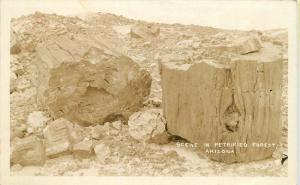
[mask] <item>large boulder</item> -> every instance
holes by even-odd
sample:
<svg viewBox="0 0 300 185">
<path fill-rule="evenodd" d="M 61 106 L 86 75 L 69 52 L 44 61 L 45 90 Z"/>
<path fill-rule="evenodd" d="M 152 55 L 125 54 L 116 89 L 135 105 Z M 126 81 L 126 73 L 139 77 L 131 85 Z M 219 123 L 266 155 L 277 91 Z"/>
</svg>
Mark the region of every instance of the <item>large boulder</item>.
<svg viewBox="0 0 300 185">
<path fill-rule="evenodd" d="M 69 38 L 65 36 L 61 36 L 39 45 L 36 49 L 38 57 L 37 64 L 39 69 L 38 88 L 37 96 L 38 104 L 48 109 L 51 115 L 56 118 L 63 117 L 83 125 L 99 124 L 109 121 L 113 121 L 118 117 L 122 117 L 126 119 L 141 107 L 145 97 L 149 95 L 151 83 L 151 78 L 149 73 L 142 69 L 132 60 L 98 41 L 79 36 L 74 38 Z"/>
</svg>

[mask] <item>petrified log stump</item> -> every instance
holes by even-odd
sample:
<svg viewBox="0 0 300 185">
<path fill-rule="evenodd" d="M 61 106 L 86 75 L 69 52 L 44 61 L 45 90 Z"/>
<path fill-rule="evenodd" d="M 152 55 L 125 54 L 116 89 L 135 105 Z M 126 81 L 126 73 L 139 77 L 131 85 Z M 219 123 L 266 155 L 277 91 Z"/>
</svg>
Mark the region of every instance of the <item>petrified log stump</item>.
<svg viewBox="0 0 300 185">
<path fill-rule="evenodd" d="M 167 121 L 167 129 L 172 134 L 180 136 L 192 142 L 198 143 L 198 145 L 211 159 L 228 163 L 239 162 L 245 162 L 263 159 L 270 157 L 275 149 L 280 137 L 281 121 L 280 107 L 281 101 L 281 92 L 282 62 L 279 60 L 265 62 L 248 58 L 248 60 L 241 58 L 226 65 L 217 64 L 213 61 L 209 60 L 205 60 L 192 64 L 180 64 L 172 62 L 163 63 L 161 70 L 162 75 L 163 103 L 164 115 Z"/>
<path fill-rule="evenodd" d="M 39 71 L 37 93 L 37 103 L 48 110 L 54 118 L 64 117 L 72 121 L 85 125 L 103 123 L 106 121 L 111 121 L 117 117 L 128 119 L 129 115 L 136 111 L 141 107 L 145 97 L 149 95 L 151 83 L 151 78 L 149 73 L 139 67 L 134 61 L 103 44 L 98 41 L 82 37 L 69 38 L 65 36 L 60 36 L 52 39 L 38 46 L 36 49 L 38 55 L 37 64 Z"/>
</svg>

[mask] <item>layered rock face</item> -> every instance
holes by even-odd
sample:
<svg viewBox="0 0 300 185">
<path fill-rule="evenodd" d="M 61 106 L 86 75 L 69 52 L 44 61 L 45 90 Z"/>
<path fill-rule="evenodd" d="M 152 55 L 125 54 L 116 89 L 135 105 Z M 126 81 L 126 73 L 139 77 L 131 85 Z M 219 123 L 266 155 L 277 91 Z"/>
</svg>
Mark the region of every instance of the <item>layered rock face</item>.
<svg viewBox="0 0 300 185">
<path fill-rule="evenodd" d="M 129 58 L 118 53 L 98 42 L 83 37 L 69 38 L 65 36 L 61 36 L 40 45 L 36 48 L 38 56 L 37 63 L 39 74 L 37 91 L 37 99 L 39 104 L 47 108 L 54 118 L 64 117 L 77 122 L 83 125 L 87 125 L 112 121 L 117 117 L 122 117 L 127 120 L 129 115 L 138 110 L 145 98 L 150 93 L 151 79 L 149 73 L 139 68 L 137 64 Z"/>
<path fill-rule="evenodd" d="M 192 142 L 198 143 L 200 147 L 211 159 L 228 163 L 239 162 L 246 162 L 255 160 L 259 160 L 271 157 L 280 139 L 281 121 L 280 109 L 281 98 L 282 60 L 273 54 L 267 58 L 261 56 L 267 56 L 265 52 L 270 49 L 262 49 L 261 51 L 247 55 L 239 56 L 226 64 L 222 65 L 218 61 L 210 60 L 203 60 L 190 64 L 179 63 L 170 61 L 162 64 L 161 72 L 162 74 L 163 104 L 164 114 L 166 118 L 168 131 L 172 134 L 180 136 Z"/>
</svg>

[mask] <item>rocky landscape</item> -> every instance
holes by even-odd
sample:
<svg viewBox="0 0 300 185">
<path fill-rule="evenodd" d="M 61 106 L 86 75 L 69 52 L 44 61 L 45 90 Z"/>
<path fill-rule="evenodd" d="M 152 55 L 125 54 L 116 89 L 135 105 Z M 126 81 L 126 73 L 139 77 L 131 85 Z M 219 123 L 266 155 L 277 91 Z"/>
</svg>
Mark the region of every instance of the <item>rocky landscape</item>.
<svg viewBox="0 0 300 185">
<path fill-rule="evenodd" d="M 286 29 L 281 29 L 262 31 L 254 30 L 248 31 L 228 30 L 191 25 L 153 23 L 129 19 L 111 14 L 98 13 L 87 16 L 63 16 L 38 12 L 34 14 L 11 19 L 10 103 L 11 109 L 11 171 L 13 175 L 52 175 L 147 176 L 287 176 L 287 162 L 281 163 L 282 154 L 287 154 L 287 61 L 288 34 Z M 203 149 L 203 142 L 249 142 L 258 137 L 260 142 L 276 143 L 276 147 L 265 150 L 255 149 L 246 151 L 235 148 L 234 155 L 206 155 Z"/>
</svg>

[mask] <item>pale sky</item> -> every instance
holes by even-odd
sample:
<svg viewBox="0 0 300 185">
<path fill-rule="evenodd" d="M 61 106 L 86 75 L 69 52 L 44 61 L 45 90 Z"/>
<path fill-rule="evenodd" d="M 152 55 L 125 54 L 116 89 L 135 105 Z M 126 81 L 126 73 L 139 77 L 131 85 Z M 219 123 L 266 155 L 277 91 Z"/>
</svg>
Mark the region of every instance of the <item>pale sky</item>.
<svg viewBox="0 0 300 185">
<path fill-rule="evenodd" d="M 96 12 L 107 12 L 125 16 L 130 18 L 156 22 L 169 23 L 196 24 L 196 25 L 209 26 L 228 29 L 241 29 L 245 30 L 256 29 L 263 29 L 286 28 L 290 18 L 289 13 L 293 7 L 295 2 L 291 1 L 272 1 L 252 0 L 248 1 L 242 0 L 233 0 L 229 1 L 221 0 L 212 0 L 208 1 L 198 0 L 127 0 L 11 0 L 11 17 L 17 17 L 38 11 L 48 13 L 55 13 L 63 15 L 68 15 L 81 14 Z"/>
</svg>

